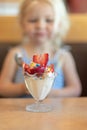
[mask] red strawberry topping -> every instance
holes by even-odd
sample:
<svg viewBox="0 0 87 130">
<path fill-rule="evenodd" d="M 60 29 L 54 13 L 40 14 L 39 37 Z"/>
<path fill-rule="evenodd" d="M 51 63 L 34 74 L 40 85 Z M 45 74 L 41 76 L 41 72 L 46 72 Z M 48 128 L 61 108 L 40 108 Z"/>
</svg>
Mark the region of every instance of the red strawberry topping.
<svg viewBox="0 0 87 130">
<path fill-rule="evenodd" d="M 42 66 L 46 67 L 48 61 L 48 57 L 49 57 L 48 53 L 44 53 L 46 54 L 38 55 L 34 55 L 33 58 L 33 62 L 40 64 Z"/>
<path fill-rule="evenodd" d="M 25 71 L 29 73 L 31 72 L 30 69 L 29 65 L 25 63 L 23 63 L 23 65 L 24 71 Z"/>
<path fill-rule="evenodd" d="M 30 73 L 28 74 L 33 74 L 37 73 L 40 74 L 44 73 L 45 69 L 45 67 L 37 66 L 39 67 L 33 68 L 29 68 L 31 67 L 27 64 L 23 63 L 23 65 L 24 71 Z"/>
<path fill-rule="evenodd" d="M 32 64 L 29 65 L 25 63 L 23 63 L 23 67 L 24 71 L 32 75 L 35 74 L 36 74 L 37 78 L 38 77 L 42 76 L 45 71 L 46 73 L 46 68 L 47 70 L 47 72 L 52 72 L 53 74 L 54 70 L 54 65 L 52 64 L 49 66 L 47 66 L 48 58 L 48 53 L 46 53 L 42 55 L 35 55 L 33 56 L 33 60 Z M 31 68 L 31 66 L 32 66 L 32 67 Z"/>
</svg>

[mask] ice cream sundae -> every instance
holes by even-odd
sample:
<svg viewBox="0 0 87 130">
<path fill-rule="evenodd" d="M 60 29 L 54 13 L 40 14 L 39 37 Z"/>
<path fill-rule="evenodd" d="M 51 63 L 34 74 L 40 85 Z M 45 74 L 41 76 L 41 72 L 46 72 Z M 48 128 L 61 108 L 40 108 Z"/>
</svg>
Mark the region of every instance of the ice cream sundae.
<svg viewBox="0 0 87 130">
<path fill-rule="evenodd" d="M 47 96 L 51 89 L 52 85 L 54 81 L 55 75 L 54 69 L 54 65 L 52 64 L 48 66 L 47 63 L 48 63 L 49 55 L 46 53 L 42 55 L 35 55 L 34 54 L 33 59 L 29 65 L 25 63 L 23 63 L 23 70 L 25 79 L 25 83 L 27 88 L 32 95 L 36 100 L 42 100 Z"/>
</svg>

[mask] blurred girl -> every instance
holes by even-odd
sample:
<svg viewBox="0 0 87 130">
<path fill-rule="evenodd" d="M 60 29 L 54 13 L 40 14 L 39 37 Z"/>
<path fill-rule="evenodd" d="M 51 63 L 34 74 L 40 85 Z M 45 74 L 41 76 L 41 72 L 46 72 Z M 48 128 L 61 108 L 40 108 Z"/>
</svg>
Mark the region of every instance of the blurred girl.
<svg viewBox="0 0 87 130">
<path fill-rule="evenodd" d="M 50 95 L 57 97 L 78 96 L 80 95 L 81 91 L 81 86 L 79 78 L 76 69 L 73 57 L 72 56 L 69 52 L 67 52 L 60 48 L 63 38 L 66 34 L 69 28 L 69 22 L 66 10 L 64 4 L 62 0 L 24 0 L 21 6 L 20 11 L 20 22 L 21 26 L 24 36 L 23 44 L 20 45 L 10 50 L 5 60 L 1 74 L 0 79 L 0 95 L 3 97 L 18 97 L 25 96 L 30 93 L 28 93 L 25 86 L 21 67 L 18 67 L 15 61 L 15 54 L 20 52 L 23 56 L 23 60 L 28 64 L 29 64 L 31 57 L 36 53 L 45 53 L 45 52 L 49 53 L 50 57 L 50 61 L 49 62 L 55 65 L 55 70 L 58 74 L 55 80 L 54 84 L 53 89 Z"/>
</svg>

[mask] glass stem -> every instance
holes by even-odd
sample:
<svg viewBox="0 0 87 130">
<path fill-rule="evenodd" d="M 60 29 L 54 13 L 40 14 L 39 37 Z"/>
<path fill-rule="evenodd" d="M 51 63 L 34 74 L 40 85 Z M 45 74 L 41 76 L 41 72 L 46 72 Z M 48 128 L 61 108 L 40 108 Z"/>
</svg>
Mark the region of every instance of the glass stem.
<svg viewBox="0 0 87 130">
<path fill-rule="evenodd" d="M 36 103 L 36 108 L 38 109 L 40 105 L 40 101 L 38 100 L 34 103 Z"/>
</svg>

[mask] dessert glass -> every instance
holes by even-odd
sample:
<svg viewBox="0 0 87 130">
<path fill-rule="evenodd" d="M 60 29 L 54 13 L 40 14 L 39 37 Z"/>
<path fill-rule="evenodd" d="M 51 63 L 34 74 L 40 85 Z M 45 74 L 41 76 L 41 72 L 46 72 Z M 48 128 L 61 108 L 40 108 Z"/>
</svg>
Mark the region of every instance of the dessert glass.
<svg viewBox="0 0 87 130">
<path fill-rule="evenodd" d="M 30 94 L 32 95 L 36 102 L 32 104 L 26 106 L 26 111 L 35 112 L 47 112 L 52 110 L 52 106 L 48 104 L 43 103 L 42 101 L 46 98 L 50 91 L 54 82 L 55 78 L 55 74 L 51 75 L 52 76 L 46 75 L 43 79 L 42 77 L 36 78 L 35 76 L 31 76 L 24 74 L 24 78 L 26 86 Z"/>
</svg>

